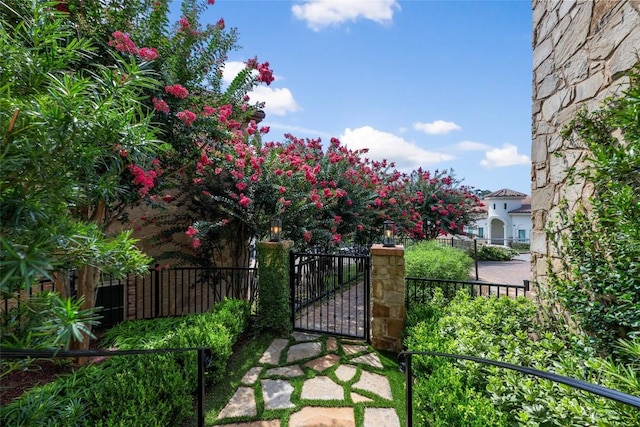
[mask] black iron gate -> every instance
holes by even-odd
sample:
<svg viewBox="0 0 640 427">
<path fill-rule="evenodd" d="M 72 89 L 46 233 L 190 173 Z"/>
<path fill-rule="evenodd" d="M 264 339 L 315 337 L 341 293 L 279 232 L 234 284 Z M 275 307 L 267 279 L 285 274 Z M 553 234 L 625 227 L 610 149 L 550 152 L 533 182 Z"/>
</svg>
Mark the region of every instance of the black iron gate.
<svg viewBox="0 0 640 427">
<path fill-rule="evenodd" d="M 337 254 L 317 253 L 304 253 L 290 252 L 290 263 L 292 323 L 295 330 L 323 333 L 359 338 L 370 342 L 370 256 L 350 254 L 345 252 Z"/>
</svg>

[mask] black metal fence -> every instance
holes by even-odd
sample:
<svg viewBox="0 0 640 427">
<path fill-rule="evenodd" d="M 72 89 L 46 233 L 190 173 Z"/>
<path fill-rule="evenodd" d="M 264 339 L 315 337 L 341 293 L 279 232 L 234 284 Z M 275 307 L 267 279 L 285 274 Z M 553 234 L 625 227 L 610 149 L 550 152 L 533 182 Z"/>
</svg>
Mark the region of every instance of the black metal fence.
<svg viewBox="0 0 640 427">
<path fill-rule="evenodd" d="M 417 351 L 403 351 L 398 355 L 398 359 L 401 369 L 406 373 L 406 426 L 409 427 L 413 426 L 413 383 L 414 379 L 412 365 L 412 357 L 415 355 L 421 355 L 435 357 L 442 357 L 460 360 L 467 360 L 482 364 L 495 366 L 516 371 L 569 386 L 573 388 L 582 390 L 619 402 L 629 405 L 640 410 L 640 397 L 630 395 L 595 384 L 572 378 L 523 366 L 515 365 L 498 361 L 470 356 L 435 352 Z"/>
<path fill-rule="evenodd" d="M 369 339 L 369 305 L 370 255 L 356 255 L 343 251 L 338 254 L 290 252 L 291 301 L 292 323 L 295 329 L 309 331 L 322 332 Z"/>
<path fill-rule="evenodd" d="M 412 303 L 419 304 L 428 302 L 433 298 L 435 289 L 438 288 L 442 289 L 445 298 L 449 300 L 453 298 L 458 291 L 463 290 L 471 296 L 508 296 L 513 297 L 522 296 L 526 296 L 529 290 L 530 284 L 528 280 L 524 280 L 522 285 L 508 284 L 497 284 L 478 281 L 464 281 L 409 277 L 405 277 L 406 290 L 405 294 L 407 311 Z"/>
<path fill-rule="evenodd" d="M 97 289 L 96 304 L 102 317 L 100 327 L 107 327 L 128 319 L 146 319 L 160 317 L 177 316 L 208 311 L 211 307 L 225 298 L 243 299 L 253 303 L 257 297 L 257 268 L 225 267 L 181 267 L 166 269 L 156 266 L 149 269 L 149 273 L 143 276 L 128 275 L 122 279 L 117 279 L 108 275 L 103 275 Z M 30 288 L 2 301 L 0 306 L 6 313 L 13 307 L 43 291 L 52 291 L 55 287 L 51 280 L 41 280 Z M 69 277 L 70 293 L 73 297 L 76 293 L 75 274 L 72 270 Z"/>
<path fill-rule="evenodd" d="M 192 348 L 153 349 L 143 350 L 116 350 L 112 351 L 102 350 L 75 350 L 67 351 L 55 349 L 47 350 L 13 349 L 2 349 L 2 357 L 6 359 L 51 358 L 84 357 L 107 356 L 121 356 L 147 354 L 176 353 L 181 353 L 193 351 L 197 351 L 198 376 L 197 403 L 196 407 L 197 427 L 204 427 L 205 423 L 204 409 L 205 391 L 205 380 L 204 373 L 211 360 L 211 350 L 207 348 L 196 347 Z M 140 410 L 148 410 L 148 408 L 140 408 Z"/>
</svg>

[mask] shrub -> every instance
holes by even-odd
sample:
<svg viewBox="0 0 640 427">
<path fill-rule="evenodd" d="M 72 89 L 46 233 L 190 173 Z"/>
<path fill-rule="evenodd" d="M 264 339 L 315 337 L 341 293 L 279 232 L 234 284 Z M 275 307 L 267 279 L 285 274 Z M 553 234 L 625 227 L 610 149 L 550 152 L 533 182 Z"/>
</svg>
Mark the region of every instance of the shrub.
<svg viewBox="0 0 640 427">
<path fill-rule="evenodd" d="M 509 246 L 513 249 L 519 252 L 529 252 L 530 250 L 530 243 L 514 242 Z"/>
<path fill-rule="evenodd" d="M 455 280 L 468 280 L 473 261 L 469 256 L 462 251 L 454 248 L 442 246 L 434 241 L 426 241 L 410 246 L 405 253 L 405 271 L 407 277 L 414 277 Z"/>
<path fill-rule="evenodd" d="M 515 256 L 519 254 L 517 250 L 506 247 L 501 246 L 489 245 L 479 245 L 477 249 L 477 259 L 484 261 L 507 261 L 511 260 Z M 474 251 L 469 249 L 468 253 L 472 258 L 474 255 Z"/>
<path fill-rule="evenodd" d="M 89 365 L 76 372 L 72 380 L 67 377 L 60 378 L 49 384 L 31 389 L 19 399 L 1 409 L 0 418 L 6 425 L 32 425 L 153 426 L 179 425 L 184 416 L 192 412 L 192 394 L 197 390 L 197 356 L 194 352 L 119 356 L 111 357 L 99 365 Z M 211 312 L 178 317 L 124 322 L 109 330 L 105 335 L 103 346 L 112 346 L 122 350 L 131 349 L 144 349 L 206 347 L 211 349 L 212 356 L 208 374 L 210 380 L 219 379 L 225 371 L 226 363 L 231 354 L 231 346 L 247 325 L 249 309 L 248 303 L 243 301 L 225 300 L 214 307 Z"/>
<path fill-rule="evenodd" d="M 83 387 L 79 387 L 77 380 L 78 374 L 73 374 L 44 385 L 32 389 L 24 393 L 19 400 L 0 408 L 0 425 L 19 427 L 44 426 L 52 426 L 79 427 L 84 425 L 87 418 L 86 409 L 87 405 L 87 390 Z"/>
<path fill-rule="evenodd" d="M 409 350 L 422 351 L 435 351 L 476 356 L 534 368 L 595 383 L 630 394 L 635 394 L 640 387 L 640 379 L 637 374 L 640 367 L 640 344 L 637 340 L 621 344 L 619 350 L 627 359 L 634 360 L 633 364 L 622 365 L 611 360 L 599 358 L 588 344 L 585 336 L 568 333 L 561 337 L 541 330 L 532 320 L 535 310 L 533 303 L 525 298 L 472 298 L 461 292 L 447 305 L 443 305 L 441 292 L 437 290 L 435 300 L 418 310 L 427 317 L 409 324 L 405 341 Z M 414 364 L 417 375 L 414 406 L 421 413 L 418 419 L 428 420 L 428 425 L 473 425 L 464 417 L 472 413 L 477 414 L 485 425 L 602 425 L 635 426 L 640 424 L 640 413 L 632 411 L 630 407 L 582 391 L 516 372 L 466 361 L 452 361 L 434 357 L 416 357 Z M 537 341 L 529 338 L 538 335 Z"/>
</svg>

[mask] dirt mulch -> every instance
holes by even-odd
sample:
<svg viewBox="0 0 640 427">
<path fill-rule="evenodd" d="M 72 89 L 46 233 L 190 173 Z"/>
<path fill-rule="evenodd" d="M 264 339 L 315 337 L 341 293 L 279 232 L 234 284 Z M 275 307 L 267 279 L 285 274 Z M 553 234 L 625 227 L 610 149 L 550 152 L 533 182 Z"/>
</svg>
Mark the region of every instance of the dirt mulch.
<svg viewBox="0 0 640 427">
<path fill-rule="evenodd" d="M 56 362 L 49 360 L 38 360 L 27 368 L 14 371 L 9 373 L 0 380 L 0 407 L 9 403 L 14 399 L 20 396 L 26 391 L 36 386 L 45 384 L 52 381 L 59 375 L 68 374 L 73 372 L 73 368 L 70 363 L 62 362 Z"/>
</svg>

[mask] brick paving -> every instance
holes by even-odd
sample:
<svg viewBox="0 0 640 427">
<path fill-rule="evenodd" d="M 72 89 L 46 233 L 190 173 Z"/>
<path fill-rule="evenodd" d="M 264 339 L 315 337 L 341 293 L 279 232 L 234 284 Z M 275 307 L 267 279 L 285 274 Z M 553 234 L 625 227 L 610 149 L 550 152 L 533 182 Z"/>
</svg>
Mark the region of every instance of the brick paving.
<svg viewBox="0 0 640 427">
<path fill-rule="evenodd" d="M 393 397 L 389 381 L 381 371 L 383 367 L 378 356 L 368 345 L 334 337 L 323 338 L 319 335 L 295 332 L 290 339 L 275 339 L 263 354 L 258 365 L 250 368 L 242 379 L 242 384 L 217 416 L 218 421 L 226 426 L 245 427 L 279 427 L 283 417 L 288 417 L 289 427 L 339 426 L 343 427 L 356 426 L 354 404 L 365 404 L 363 426 L 400 427 L 399 417 L 393 408 L 376 406 L 371 396 L 376 396 L 383 401 L 392 401 Z M 274 411 L 283 410 L 281 419 L 260 420 L 259 404 L 261 400 L 265 410 Z M 291 379 L 305 375 L 302 368 L 314 370 L 313 376 L 292 383 Z M 241 417 L 252 420 L 241 422 L 236 419 Z M 260 399 L 256 399 L 256 393 L 261 393 Z M 338 353 L 342 349 L 342 357 Z M 324 402 L 319 407 L 318 402 Z"/>
<path fill-rule="evenodd" d="M 517 255 L 512 261 L 478 261 L 479 280 L 487 283 L 506 284 L 522 285 L 524 280 L 531 280 L 531 275 L 530 253 Z M 475 277 L 475 270 L 471 273 Z"/>
</svg>

